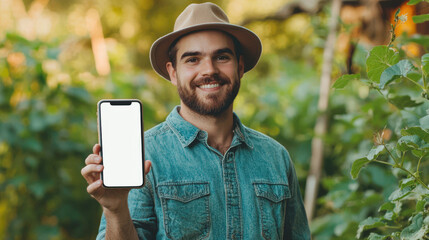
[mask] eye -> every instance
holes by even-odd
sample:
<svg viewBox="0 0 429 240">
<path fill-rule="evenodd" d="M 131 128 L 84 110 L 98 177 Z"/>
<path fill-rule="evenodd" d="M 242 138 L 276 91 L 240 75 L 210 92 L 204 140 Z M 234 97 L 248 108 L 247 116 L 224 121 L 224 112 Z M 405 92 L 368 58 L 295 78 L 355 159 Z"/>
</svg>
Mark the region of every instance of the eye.
<svg viewBox="0 0 429 240">
<path fill-rule="evenodd" d="M 224 61 L 222 62 L 230 60 L 230 57 L 227 55 L 221 55 L 217 56 L 217 58 L 218 61 Z"/>
<path fill-rule="evenodd" d="M 198 60 L 199 59 L 195 57 L 191 57 L 187 59 L 186 59 L 185 63 L 196 63 Z"/>
</svg>

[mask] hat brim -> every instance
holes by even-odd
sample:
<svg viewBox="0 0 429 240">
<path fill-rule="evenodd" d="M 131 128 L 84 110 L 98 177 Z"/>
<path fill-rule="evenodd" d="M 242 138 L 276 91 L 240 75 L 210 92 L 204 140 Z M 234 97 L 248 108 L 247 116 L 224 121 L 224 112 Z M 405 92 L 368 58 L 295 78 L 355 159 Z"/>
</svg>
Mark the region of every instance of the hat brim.
<svg viewBox="0 0 429 240">
<path fill-rule="evenodd" d="M 156 40 L 153 44 L 150 50 L 150 59 L 153 69 L 162 77 L 170 81 L 170 78 L 166 66 L 169 61 L 168 51 L 171 44 L 177 39 L 192 32 L 204 30 L 217 30 L 225 32 L 235 37 L 240 44 L 241 53 L 244 60 L 244 72 L 251 70 L 257 63 L 260 57 L 262 50 L 262 45 L 258 36 L 248 29 L 240 26 L 226 23 L 203 23 L 205 24 L 194 25 L 168 34 Z"/>
</svg>

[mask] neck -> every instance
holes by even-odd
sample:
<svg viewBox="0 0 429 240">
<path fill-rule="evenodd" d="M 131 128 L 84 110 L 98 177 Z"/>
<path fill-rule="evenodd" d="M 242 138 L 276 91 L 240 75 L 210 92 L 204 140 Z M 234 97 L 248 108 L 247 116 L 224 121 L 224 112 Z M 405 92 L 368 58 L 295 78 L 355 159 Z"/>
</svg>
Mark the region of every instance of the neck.
<svg viewBox="0 0 429 240">
<path fill-rule="evenodd" d="M 203 115 L 199 114 L 188 108 L 185 104 L 181 103 L 180 115 L 187 121 L 196 127 L 208 133 L 208 144 L 212 147 L 218 150 L 223 154 L 228 150 L 231 144 L 233 136 L 233 116 L 232 105 L 224 112 L 217 116 L 213 116 Z"/>
</svg>

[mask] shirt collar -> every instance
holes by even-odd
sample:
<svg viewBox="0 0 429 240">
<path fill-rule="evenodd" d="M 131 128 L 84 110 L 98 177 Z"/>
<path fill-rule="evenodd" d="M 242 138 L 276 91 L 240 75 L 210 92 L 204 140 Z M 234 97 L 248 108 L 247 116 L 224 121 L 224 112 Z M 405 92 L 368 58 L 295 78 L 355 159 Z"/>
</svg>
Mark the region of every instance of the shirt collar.
<svg viewBox="0 0 429 240">
<path fill-rule="evenodd" d="M 176 106 L 171 113 L 167 116 L 166 122 L 178 138 L 181 143 L 183 147 L 189 146 L 197 137 L 199 133 L 207 134 L 182 118 L 182 117 L 179 113 L 180 106 Z M 248 147 L 253 148 L 253 145 L 248 136 L 246 129 L 237 116 L 234 112 L 234 121 L 235 125 L 234 132 L 234 138 L 237 138 L 240 142 L 244 142 Z"/>
</svg>

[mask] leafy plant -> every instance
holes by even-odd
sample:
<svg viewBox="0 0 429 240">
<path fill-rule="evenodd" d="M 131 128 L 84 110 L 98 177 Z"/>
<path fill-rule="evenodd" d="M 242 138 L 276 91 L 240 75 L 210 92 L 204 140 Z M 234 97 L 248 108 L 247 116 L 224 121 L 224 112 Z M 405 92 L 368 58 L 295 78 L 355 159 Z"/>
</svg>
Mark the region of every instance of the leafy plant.
<svg viewBox="0 0 429 240">
<path fill-rule="evenodd" d="M 421 15 L 417 15 L 412 17 L 413 21 L 416 23 L 421 23 L 427 21 L 429 21 L 429 14 L 423 14 Z M 428 0 L 410 0 L 408 3 L 408 5 L 415 5 L 423 1 L 429 2 Z"/>
<path fill-rule="evenodd" d="M 397 124 L 393 126 L 390 121 L 386 121 L 385 128 L 374 136 L 375 145 L 365 157 L 355 159 L 350 170 L 353 180 L 357 178 L 361 170 L 369 164 L 379 164 L 391 167 L 391 173 L 399 179 L 397 187 L 389 196 L 386 202 L 378 208 L 379 216 L 371 216 L 360 222 L 356 234 L 356 238 L 368 237 L 368 239 L 429 239 L 429 187 L 426 181 L 427 177 L 421 167 L 427 161 L 429 154 L 429 88 L 428 84 L 429 78 L 429 53 L 424 54 L 420 59 L 412 59 L 405 56 L 397 49 L 393 48 L 393 42 L 396 38 L 394 30 L 400 19 L 399 10 L 395 13 L 395 22 L 392 26 L 392 37 L 388 46 L 376 46 L 370 51 L 366 60 L 367 73 L 368 79 L 361 79 L 360 74 L 342 76 L 334 83 L 333 87 L 339 89 L 345 88 L 353 80 L 359 79 L 370 88 L 378 92 L 389 105 L 390 110 L 386 119 L 396 118 Z"/>
<path fill-rule="evenodd" d="M 57 44 L 38 41 L 29 41 L 16 34 L 8 33 L 4 40 L 0 42 L 0 47 L 7 57 L 0 59 L 0 200 L 0 239 L 51 239 L 61 237 L 61 239 L 72 239 L 81 238 L 90 232 L 100 210 L 93 200 L 85 193 L 85 183 L 79 174 L 85 157 L 90 150 L 89 143 L 95 141 L 96 125 L 92 123 L 93 117 L 86 114 L 93 111 L 94 100 L 85 88 L 77 82 L 70 81 L 71 76 L 64 73 L 58 60 L 60 51 Z M 77 211 L 77 209 L 86 209 L 86 211 Z"/>
</svg>

